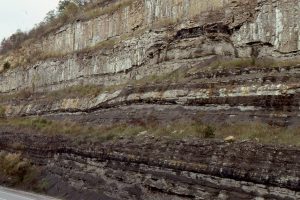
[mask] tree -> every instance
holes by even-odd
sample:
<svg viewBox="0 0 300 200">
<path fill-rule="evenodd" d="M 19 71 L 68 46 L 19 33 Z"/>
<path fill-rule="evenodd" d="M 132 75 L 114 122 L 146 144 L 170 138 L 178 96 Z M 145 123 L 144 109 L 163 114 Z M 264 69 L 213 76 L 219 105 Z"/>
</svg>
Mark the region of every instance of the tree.
<svg viewBox="0 0 300 200">
<path fill-rule="evenodd" d="M 44 21 L 40 23 L 27 33 L 19 30 L 14 34 L 9 37 L 10 38 L 3 39 L 0 45 L 0 54 L 4 54 L 11 50 L 19 48 L 24 41 L 29 38 L 39 38 L 50 31 L 65 24 L 65 23 L 70 22 L 77 19 L 80 13 L 80 7 L 85 5 L 90 2 L 92 2 L 95 0 L 60 0 L 56 10 L 52 10 L 47 13 Z"/>
<path fill-rule="evenodd" d="M 56 14 L 55 10 L 53 10 L 49 11 L 46 15 L 45 20 L 44 18 L 44 22 L 49 23 L 53 21 L 54 21 L 55 17 L 56 19 Z"/>
<path fill-rule="evenodd" d="M 6 70 L 10 69 L 11 66 L 9 62 L 5 62 L 3 65 L 3 68 L 6 72 Z"/>
<path fill-rule="evenodd" d="M 58 13 L 62 13 L 71 6 L 75 7 L 79 7 L 84 5 L 86 1 L 84 0 L 60 0 L 58 4 L 58 5 L 57 9 Z"/>
<path fill-rule="evenodd" d="M 22 42 L 28 38 L 28 34 L 24 32 L 20 31 L 22 30 L 17 30 L 16 33 L 12 34 L 9 38 L 5 39 L 3 39 L 1 43 L 0 54 L 4 54 L 13 49 L 16 49 L 20 47 Z"/>
<path fill-rule="evenodd" d="M 58 5 L 57 9 L 58 13 L 63 13 L 66 8 L 71 2 L 70 0 L 60 0 L 58 4 Z"/>
<path fill-rule="evenodd" d="M 59 15 L 60 20 L 64 23 L 71 20 L 71 19 L 75 19 L 78 14 L 79 10 L 79 5 L 73 0 L 61 0 L 59 3 L 57 10 Z"/>
</svg>

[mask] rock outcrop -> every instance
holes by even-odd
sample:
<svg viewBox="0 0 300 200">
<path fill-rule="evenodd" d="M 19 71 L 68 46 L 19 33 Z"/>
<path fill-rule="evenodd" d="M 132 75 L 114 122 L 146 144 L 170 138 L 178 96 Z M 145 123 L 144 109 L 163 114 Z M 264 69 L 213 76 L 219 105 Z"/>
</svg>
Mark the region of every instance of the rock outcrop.
<svg viewBox="0 0 300 200">
<path fill-rule="evenodd" d="M 105 200 L 110 199 L 300 199 L 300 193 L 299 148 L 267 146 L 248 142 L 227 143 L 219 140 L 158 140 L 154 138 L 141 136 L 136 138 L 120 139 L 112 142 L 92 143 L 84 142 L 80 144 L 74 140 L 58 136 L 46 137 L 42 135 L 26 134 L 21 132 L 13 133 L 1 130 L 0 139 L 0 149 L 10 152 L 22 152 L 25 157 L 29 157 L 33 163 L 44 168 L 44 180 L 48 185 L 46 192 L 52 195 L 74 200 L 79 199 Z"/>
<path fill-rule="evenodd" d="M 76 85 L 97 85 L 101 86 L 122 85 L 129 86 L 130 82 L 153 76 L 159 76 L 181 69 L 187 71 L 191 68 L 199 68 L 197 73 L 186 75 L 192 77 L 193 81 L 202 84 L 192 84 L 192 89 L 186 89 L 191 86 L 171 86 L 164 82 L 165 89 L 159 89 L 155 85 L 145 93 L 130 92 L 129 96 L 119 95 L 120 91 L 110 94 L 99 94 L 98 98 L 92 99 L 63 99 L 58 102 L 47 103 L 47 107 L 41 108 L 39 103 L 6 104 L 8 115 L 27 115 L 39 113 L 51 113 L 64 110 L 85 111 L 101 107 L 108 99 L 113 98 L 114 105 L 127 104 L 134 102 L 147 102 L 173 103 L 181 105 L 193 105 L 202 106 L 202 110 L 212 109 L 223 110 L 233 109 L 257 111 L 263 109 L 269 117 L 274 116 L 274 112 L 283 119 L 280 123 L 286 125 L 299 123 L 299 68 L 298 64 L 299 38 L 298 30 L 299 6 L 298 2 L 294 0 L 282 1 L 226 1 L 222 0 L 206 1 L 191 0 L 185 1 L 180 0 L 158 1 L 149 0 L 141 1 L 128 1 L 104 2 L 102 10 L 103 15 L 87 21 L 77 21 L 64 27 L 27 46 L 22 47 L 24 51 L 21 56 L 1 57 L 0 62 L 17 60 L 26 55 L 33 55 L 38 52 L 65 56 L 40 61 L 36 63 L 10 70 L 0 75 L 0 90 L 3 94 L 21 91 L 29 88 L 35 92 L 44 92 L 58 90 Z M 223 61 L 244 58 L 261 59 L 269 59 L 264 61 L 264 67 L 242 66 L 236 67 L 237 63 L 224 67 Z M 210 63 L 220 60 L 216 69 L 212 71 Z M 258 112 L 251 116 L 255 118 L 262 113 Z M 274 61 L 279 63 L 274 69 Z M 229 117 L 237 114 L 229 113 Z"/>
<path fill-rule="evenodd" d="M 256 57 L 270 56 L 275 57 L 289 57 L 298 55 L 299 47 L 298 21 L 299 15 L 299 4 L 296 0 L 280 1 L 265 0 L 261 1 L 228 1 L 220 0 L 206 1 L 190 0 L 186 1 L 180 0 L 157 1 L 157 0 L 131 1 L 121 0 L 123 6 L 113 12 L 105 13 L 105 10 L 116 5 L 112 3 L 103 8 L 103 16 L 87 21 L 80 21 L 67 25 L 25 48 L 23 54 L 16 58 L 14 54 L 6 58 L 2 56 L 1 63 L 8 60 L 14 63 L 14 59 L 20 61 L 21 57 L 26 55 L 35 56 L 37 51 L 45 54 L 66 55 L 62 58 L 45 60 L 28 66 L 24 69 L 20 66 L 15 69 L 1 75 L 0 92 L 10 92 L 34 86 L 35 90 L 53 90 L 80 83 L 87 84 L 111 85 L 123 83 L 131 79 L 139 79 L 148 75 L 168 72 L 180 67 L 200 62 L 211 55 L 228 56 L 232 58 Z M 90 50 L 96 48 L 92 53 L 83 53 L 82 51 Z"/>
<path fill-rule="evenodd" d="M 48 119 L 60 121 L 68 120 L 74 123 L 104 126 L 135 121 L 146 123 L 149 118 L 165 123 L 183 120 L 193 120 L 201 115 L 201 122 L 211 124 L 229 124 L 243 122 L 260 122 L 279 127 L 287 127 L 291 130 L 299 130 L 300 116 L 300 32 L 300 5 L 298 0 L 116 0 L 112 1 L 104 0 L 100 2 L 99 16 L 84 20 L 77 20 L 49 33 L 40 39 L 24 43 L 21 48 L 0 56 L 0 68 L 6 62 L 15 68 L 2 71 L 0 75 L 0 115 L 8 118 L 41 116 Z M 72 137 L 43 135 L 37 129 L 26 131 L 6 127 L 0 122 L 0 150 L 7 152 L 20 152 L 34 164 L 43 170 L 43 177 L 49 184 L 46 190 L 48 194 L 74 200 L 79 199 L 226 199 L 300 199 L 300 167 L 299 147 L 264 145 L 248 141 L 227 141 L 216 140 L 155 138 L 146 134 L 142 136 L 121 138 L 111 141 L 81 141 Z M 103 89 L 92 95 L 79 95 L 65 94 L 68 89 L 83 86 Z"/>
</svg>

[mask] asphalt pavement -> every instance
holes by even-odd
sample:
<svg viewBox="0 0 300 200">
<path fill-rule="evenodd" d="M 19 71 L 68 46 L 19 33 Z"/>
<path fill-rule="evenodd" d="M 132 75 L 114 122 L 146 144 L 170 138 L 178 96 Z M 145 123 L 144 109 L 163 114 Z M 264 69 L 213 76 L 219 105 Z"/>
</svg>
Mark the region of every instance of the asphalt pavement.
<svg viewBox="0 0 300 200">
<path fill-rule="evenodd" d="M 32 193 L 30 193 L 22 191 L 10 189 L 8 188 L 0 187 L 0 200 L 59 200 L 54 198 L 40 195 Z"/>
</svg>

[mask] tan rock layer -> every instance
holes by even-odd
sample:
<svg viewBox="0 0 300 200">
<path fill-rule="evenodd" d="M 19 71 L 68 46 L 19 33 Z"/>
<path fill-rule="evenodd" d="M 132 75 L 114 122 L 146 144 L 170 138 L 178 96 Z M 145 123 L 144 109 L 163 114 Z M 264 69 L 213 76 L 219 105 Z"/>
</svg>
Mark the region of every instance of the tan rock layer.
<svg viewBox="0 0 300 200">
<path fill-rule="evenodd" d="M 300 86 L 297 82 L 297 77 L 299 66 L 286 68 L 270 68 L 236 69 L 218 70 L 214 72 L 207 72 L 191 74 L 192 80 L 200 83 L 154 84 L 146 84 L 145 86 L 129 85 L 122 89 L 110 92 L 103 92 L 93 97 L 77 97 L 70 98 L 66 97 L 56 98 L 51 95 L 47 97 L 43 93 L 27 99 L 6 100 L 1 102 L 6 111 L 6 115 L 10 117 L 25 116 L 32 116 L 36 115 L 45 116 L 51 115 L 53 119 L 64 117 L 67 119 L 76 119 L 84 121 L 89 120 L 97 122 L 114 121 L 116 117 L 119 121 L 127 121 L 131 119 L 143 116 L 141 106 L 146 109 L 147 105 L 151 105 L 152 113 L 156 116 L 159 112 L 164 116 L 168 112 L 177 112 L 177 106 L 181 107 L 188 116 L 192 116 L 198 112 L 203 112 L 217 117 L 219 111 L 228 116 L 233 120 L 243 121 L 247 118 L 259 122 L 262 118 L 264 122 L 283 126 L 297 125 L 299 121 L 299 90 Z M 127 113 L 136 113 L 129 117 L 122 114 L 124 108 Z M 164 107 L 164 115 L 154 108 Z M 96 116 L 100 113 L 104 113 L 102 117 Z M 168 121 L 173 118 L 167 119 L 167 117 L 161 120 Z M 219 121 L 224 120 L 224 117 L 220 117 Z M 78 114 L 84 114 L 80 118 Z M 143 113 L 150 113 L 147 110 Z"/>
<path fill-rule="evenodd" d="M 48 60 L 29 65 L 26 69 L 19 68 L 0 75 L 0 92 L 13 92 L 27 88 L 33 88 L 39 91 L 46 90 L 55 90 L 71 85 L 90 83 L 102 85 L 111 85 L 123 83 L 132 79 L 139 79 L 148 75 L 171 71 L 183 65 L 182 61 L 196 62 L 192 59 L 199 58 L 198 62 L 210 55 L 217 55 L 233 57 L 265 56 L 282 57 L 286 56 L 293 57 L 298 56 L 298 30 L 299 6 L 296 0 L 289 0 L 284 2 L 267 0 L 261 1 L 229 1 L 219 0 L 209 1 L 187 0 L 170 0 L 166 1 L 156 0 L 147 0 L 143 1 L 135 1 L 131 4 L 118 10 L 112 14 L 106 14 L 90 21 L 78 22 L 63 27 L 60 31 L 51 34 L 32 46 L 24 49 L 30 49 L 29 57 L 33 58 L 37 55 L 35 46 L 40 47 L 45 54 L 63 54 L 67 52 L 72 53 L 76 52 L 74 56 L 66 56 L 62 59 Z M 13 53 L 10 58 L 0 57 L 0 67 L 7 60 L 12 63 L 22 60 L 18 55 L 26 55 L 26 51 L 19 54 Z M 101 50 L 96 51 L 92 54 L 76 56 L 77 52 L 97 45 Z M 174 23 L 174 19 L 181 19 L 173 26 L 169 26 L 170 22 Z M 182 30 L 188 31 L 180 36 Z M 111 50 L 106 50 L 109 43 Z"/>
</svg>

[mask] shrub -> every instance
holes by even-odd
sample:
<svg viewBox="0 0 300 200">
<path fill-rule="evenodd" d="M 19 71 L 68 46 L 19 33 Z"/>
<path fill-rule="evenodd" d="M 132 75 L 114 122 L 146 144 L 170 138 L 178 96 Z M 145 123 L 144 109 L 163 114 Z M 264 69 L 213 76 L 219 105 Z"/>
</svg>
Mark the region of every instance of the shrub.
<svg viewBox="0 0 300 200">
<path fill-rule="evenodd" d="M 103 87 L 95 85 L 74 85 L 76 86 L 71 86 L 63 89 L 61 90 L 54 91 L 47 94 L 47 97 L 49 100 L 54 99 L 73 98 L 75 98 L 82 97 L 80 98 L 87 97 L 95 97 L 100 94 L 103 90 Z"/>
<path fill-rule="evenodd" d="M 1 152 L 0 155 L 0 171 L 1 175 L 5 176 L 11 184 L 16 185 L 24 183 L 24 184 L 28 184 L 30 185 L 36 178 L 38 174 L 37 169 L 33 166 L 30 163 L 27 159 L 23 159 L 21 158 L 21 154 L 9 153 Z"/>
<path fill-rule="evenodd" d="M 121 137 L 133 137 L 143 133 L 158 137 L 167 137 L 172 139 L 193 138 L 216 138 L 223 139 L 229 136 L 233 136 L 238 140 L 258 140 L 263 143 L 287 144 L 300 146 L 300 130 L 299 126 L 291 128 L 273 126 L 266 124 L 250 122 L 244 124 L 240 123 L 232 124 L 208 125 L 198 120 L 196 121 L 187 121 L 177 120 L 169 123 L 161 122 L 157 119 L 149 116 L 150 121 L 145 117 L 145 121 L 141 120 L 131 122 L 108 125 L 83 124 L 69 121 L 52 121 L 40 118 L 20 118 L 0 120 L 0 126 L 9 126 L 14 127 L 20 130 L 24 129 L 43 134 L 52 135 L 66 135 L 76 138 L 76 142 L 81 142 L 84 140 L 93 141 L 106 141 Z M 15 143 L 13 145 L 16 149 L 23 148 L 21 144 Z"/>
<path fill-rule="evenodd" d="M 32 96 L 32 92 L 33 93 L 31 89 L 29 88 L 27 88 L 22 90 L 16 95 L 21 99 L 27 99 Z"/>
<path fill-rule="evenodd" d="M 0 118 L 5 118 L 6 116 L 6 111 L 5 107 L 1 106 L 0 107 Z"/>
<path fill-rule="evenodd" d="M 39 129 L 39 130 L 49 126 L 53 123 L 52 122 L 47 120 L 43 118 L 36 118 L 32 120 L 31 123 L 31 124 L 34 128 Z"/>
<path fill-rule="evenodd" d="M 204 129 L 203 134 L 204 138 L 215 138 L 215 134 L 216 128 L 209 125 Z"/>
<path fill-rule="evenodd" d="M 47 179 L 43 179 L 39 181 L 38 180 L 37 187 L 34 189 L 38 192 L 43 193 L 49 188 L 49 183 Z"/>
<path fill-rule="evenodd" d="M 9 62 L 5 62 L 3 65 L 3 70 L 5 71 L 10 69 L 11 68 L 11 64 Z"/>
</svg>

